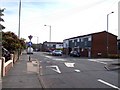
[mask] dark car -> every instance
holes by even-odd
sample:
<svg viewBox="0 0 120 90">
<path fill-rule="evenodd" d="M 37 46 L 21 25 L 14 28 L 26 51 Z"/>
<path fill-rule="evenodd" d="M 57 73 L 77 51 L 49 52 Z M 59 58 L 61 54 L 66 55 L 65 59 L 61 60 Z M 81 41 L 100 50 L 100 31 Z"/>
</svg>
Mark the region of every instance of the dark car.
<svg viewBox="0 0 120 90">
<path fill-rule="evenodd" d="M 80 55 L 80 53 L 76 51 L 71 51 L 70 54 L 70 56 L 79 57 Z"/>
</svg>

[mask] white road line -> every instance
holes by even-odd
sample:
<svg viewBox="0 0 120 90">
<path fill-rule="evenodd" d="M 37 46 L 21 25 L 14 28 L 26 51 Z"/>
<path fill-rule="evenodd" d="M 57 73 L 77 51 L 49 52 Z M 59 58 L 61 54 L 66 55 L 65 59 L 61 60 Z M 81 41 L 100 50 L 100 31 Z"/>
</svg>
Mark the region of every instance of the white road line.
<svg viewBox="0 0 120 90">
<path fill-rule="evenodd" d="M 99 61 L 96 61 L 96 62 L 104 64 L 108 64 L 107 63 Z"/>
<path fill-rule="evenodd" d="M 73 71 L 80 72 L 80 70 L 76 69 Z"/>
<path fill-rule="evenodd" d="M 67 61 L 64 59 L 55 58 L 55 59 L 52 60 L 61 61 Z"/>
<path fill-rule="evenodd" d="M 53 69 L 53 68 L 51 69 L 57 72 L 57 73 L 61 73 L 61 72 L 58 66 L 57 65 L 54 65 L 50 66 L 45 66 L 48 67 L 55 67 L 57 69 Z"/>
<path fill-rule="evenodd" d="M 71 63 L 65 62 L 64 64 L 68 67 L 74 67 L 74 64 L 76 63 Z"/>
<path fill-rule="evenodd" d="M 89 59 L 89 61 L 98 62 L 99 63 L 106 64 L 108 63 L 97 60 Z"/>
<path fill-rule="evenodd" d="M 50 59 L 53 57 L 50 56 L 44 56 Z"/>
<path fill-rule="evenodd" d="M 120 88 L 118 88 L 118 87 L 111 84 L 107 82 L 100 79 L 98 79 L 98 81 L 109 86 L 113 88 L 115 88 L 119 90 L 120 90 Z"/>
</svg>

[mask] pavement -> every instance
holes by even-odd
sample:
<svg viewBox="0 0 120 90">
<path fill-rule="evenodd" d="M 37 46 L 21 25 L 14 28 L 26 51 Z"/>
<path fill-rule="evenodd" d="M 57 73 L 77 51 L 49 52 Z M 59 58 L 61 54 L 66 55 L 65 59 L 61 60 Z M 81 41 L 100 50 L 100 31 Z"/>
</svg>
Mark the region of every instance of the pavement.
<svg viewBox="0 0 120 90">
<path fill-rule="evenodd" d="M 18 60 L 10 70 L 6 76 L 2 78 L 2 86 L 3 90 L 5 88 L 42 88 L 40 80 L 38 76 L 39 70 L 39 68 L 36 60 L 29 61 L 28 59 L 28 55 L 23 54 L 23 55 L 20 56 L 20 60 Z"/>
</svg>

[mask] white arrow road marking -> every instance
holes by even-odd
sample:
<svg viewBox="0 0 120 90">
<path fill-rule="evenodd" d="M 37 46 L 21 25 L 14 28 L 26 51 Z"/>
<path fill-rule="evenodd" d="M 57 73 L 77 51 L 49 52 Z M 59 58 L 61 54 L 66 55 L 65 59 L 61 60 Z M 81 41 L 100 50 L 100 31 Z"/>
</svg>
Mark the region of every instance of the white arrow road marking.
<svg viewBox="0 0 120 90">
<path fill-rule="evenodd" d="M 98 81 L 109 86 L 113 88 L 115 88 L 119 90 L 120 90 L 120 88 L 118 88 L 118 87 L 111 84 L 107 82 L 100 79 L 98 79 Z"/>
<path fill-rule="evenodd" d="M 61 72 L 58 66 L 57 65 L 53 65 L 51 66 L 47 66 L 45 67 L 50 67 L 52 68 L 52 70 L 56 71 L 57 73 L 61 73 Z M 52 67 L 55 67 L 57 69 L 53 69 Z"/>
<path fill-rule="evenodd" d="M 76 63 L 71 63 L 65 62 L 64 64 L 68 67 L 74 67 L 74 64 Z"/>
</svg>

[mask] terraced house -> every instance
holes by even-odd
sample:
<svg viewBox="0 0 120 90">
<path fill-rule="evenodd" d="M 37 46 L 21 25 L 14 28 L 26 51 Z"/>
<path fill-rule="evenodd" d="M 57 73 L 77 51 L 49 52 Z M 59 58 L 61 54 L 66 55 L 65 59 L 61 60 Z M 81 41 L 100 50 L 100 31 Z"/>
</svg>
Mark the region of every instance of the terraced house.
<svg viewBox="0 0 120 90">
<path fill-rule="evenodd" d="M 49 42 L 45 41 L 44 43 L 43 41 L 43 48 L 42 46 L 43 50 L 41 51 L 48 51 L 52 50 L 52 51 L 56 49 L 62 50 L 63 48 L 63 42 Z"/>
<path fill-rule="evenodd" d="M 84 35 L 75 37 L 74 37 L 63 40 L 63 50 L 64 54 L 68 54 L 69 55 L 72 50 L 75 50 L 79 52 L 81 57 L 106 57 L 110 54 L 117 54 L 117 36 L 111 33 L 104 31 L 100 32 Z"/>
</svg>

